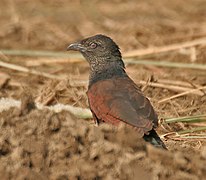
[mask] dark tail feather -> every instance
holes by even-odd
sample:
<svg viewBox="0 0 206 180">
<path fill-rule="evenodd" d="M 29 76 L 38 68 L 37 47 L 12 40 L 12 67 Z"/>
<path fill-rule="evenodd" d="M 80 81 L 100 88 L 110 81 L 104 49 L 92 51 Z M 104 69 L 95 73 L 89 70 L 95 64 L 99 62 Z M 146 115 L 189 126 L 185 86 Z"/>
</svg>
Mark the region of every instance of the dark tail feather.
<svg viewBox="0 0 206 180">
<path fill-rule="evenodd" d="M 150 143 L 156 147 L 166 149 L 167 150 L 166 146 L 165 145 L 158 135 L 154 129 L 153 128 L 150 132 L 150 133 L 151 134 L 145 135 L 143 137 L 145 141 Z"/>
</svg>

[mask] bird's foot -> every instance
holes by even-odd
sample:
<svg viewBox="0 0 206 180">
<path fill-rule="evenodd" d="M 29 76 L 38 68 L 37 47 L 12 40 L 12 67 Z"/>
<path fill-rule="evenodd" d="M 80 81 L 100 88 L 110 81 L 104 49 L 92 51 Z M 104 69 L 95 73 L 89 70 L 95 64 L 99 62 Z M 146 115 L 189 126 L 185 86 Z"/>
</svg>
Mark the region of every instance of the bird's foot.
<svg viewBox="0 0 206 180">
<path fill-rule="evenodd" d="M 98 127 L 99 126 L 99 122 L 97 121 L 95 121 L 95 126 Z"/>
</svg>

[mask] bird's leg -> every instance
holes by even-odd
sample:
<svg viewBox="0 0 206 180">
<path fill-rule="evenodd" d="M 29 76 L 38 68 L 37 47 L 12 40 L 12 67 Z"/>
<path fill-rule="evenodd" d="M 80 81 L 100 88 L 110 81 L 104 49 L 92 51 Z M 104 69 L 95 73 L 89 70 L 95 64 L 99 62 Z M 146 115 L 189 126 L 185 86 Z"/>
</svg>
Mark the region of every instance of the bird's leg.
<svg viewBox="0 0 206 180">
<path fill-rule="evenodd" d="M 95 114 L 93 113 L 92 113 L 95 125 L 96 126 L 98 127 L 100 122 L 99 121 Z"/>
<path fill-rule="evenodd" d="M 98 127 L 100 122 L 99 120 L 93 111 L 91 110 L 92 114 L 94 121 L 96 127 Z M 89 101 L 90 110 L 91 108 L 90 103 Z M 87 94 L 88 96 L 88 91 Z"/>
</svg>

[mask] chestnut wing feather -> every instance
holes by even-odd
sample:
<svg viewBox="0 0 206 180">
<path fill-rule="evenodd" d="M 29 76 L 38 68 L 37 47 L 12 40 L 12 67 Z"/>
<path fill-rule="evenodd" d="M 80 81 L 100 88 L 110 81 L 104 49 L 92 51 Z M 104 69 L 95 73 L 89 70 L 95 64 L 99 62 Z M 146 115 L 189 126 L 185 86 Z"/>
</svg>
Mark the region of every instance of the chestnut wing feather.
<svg viewBox="0 0 206 180">
<path fill-rule="evenodd" d="M 140 90 L 132 80 L 128 78 L 113 78 L 111 79 L 103 80 L 96 83 L 92 85 L 89 89 L 87 93 L 91 110 L 97 118 L 108 123 L 117 124 L 121 121 L 133 126 L 138 130 L 141 135 L 148 132 L 155 126 L 157 126 L 157 116 L 154 111 L 152 106 L 149 101 L 142 93 Z"/>
</svg>

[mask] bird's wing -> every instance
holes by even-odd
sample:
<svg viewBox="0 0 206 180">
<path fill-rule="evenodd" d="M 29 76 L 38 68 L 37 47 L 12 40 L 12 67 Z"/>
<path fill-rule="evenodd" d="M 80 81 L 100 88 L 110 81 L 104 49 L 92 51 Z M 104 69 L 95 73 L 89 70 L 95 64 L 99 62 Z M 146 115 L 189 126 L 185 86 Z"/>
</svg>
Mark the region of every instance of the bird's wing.
<svg viewBox="0 0 206 180">
<path fill-rule="evenodd" d="M 143 96 L 143 95 L 139 89 L 131 79 L 127 78 L 114 78 L 100 81 L 92 85 L 89 89 L 87 93 L 91 110 L 95 114 L 97 118 L 106 122 L 114 124 L 118 124 L 121 120 L 122 121 L 130 125 L 135 127 L 142 135 L 150 131 L 153 127 L 157 125 L 156 120 L 157 122 L 157 117 L 154 111 L 152 106 L 147 98 Z"/>
</svg>

